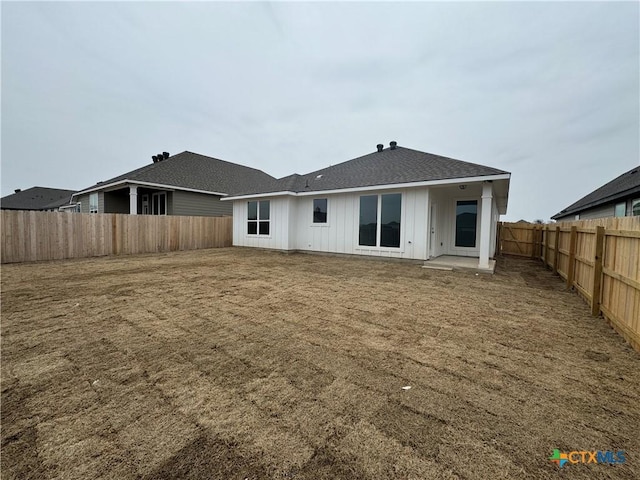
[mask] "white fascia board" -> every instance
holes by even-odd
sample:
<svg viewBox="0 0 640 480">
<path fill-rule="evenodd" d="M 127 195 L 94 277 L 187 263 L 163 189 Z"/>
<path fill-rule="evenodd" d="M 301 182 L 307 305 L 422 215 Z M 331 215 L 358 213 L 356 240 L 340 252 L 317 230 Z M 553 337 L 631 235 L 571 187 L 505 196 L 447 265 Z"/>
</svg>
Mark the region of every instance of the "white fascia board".
<svg viewBox="0 0 640 480">
<path fill-rule="evenodd" d="M 281 191 L 277 192 L 261 193 L 242 195 L 236 196 L 228 196 L 219 200 L 224 201 L 228 201 L 248 199 L 255 198 L 259 198 L 281 196 L 295 196 L 300 195 L 295 192 L 289 191 Z"/>
<path fill-rule="evenodd" d="M 387 190 L 391 189 L 410 188 L 429 186 L 444 185 L 479 182 L 487 181 L 506 180 L 510 180 L 510 174 L 500 174 L 496 175 L 475 177 L 457 178 L 439 180 L 415 182 L 402 183 L 349 188 L 344 189 L 320 190 L 309 192 L 300 192 L 296 194 L 299 196 L 311 196 L 321 194 L 350 193 L 364 191 Z"/>
<path fill-rule="evenodd" d="M 358 192 L 422 187 L 468 183 L 488 181 L 506 180 L 510 180 L 510 173 L 502 174 L 472 177 L 464 177 L 438 180 L 414 182 L 357 187 L 327 190 L 315 190 L 306 192 L 298 192 L 284 191 L 268 193 L 259 193 L 237 196 L 231 196 L 221 199 L 223 201 L 229 200 L 231 201 L 236 200 L 288 195 L 295 196 L 316 196 L 326 194 L 351 193 Z"/>
<path fill-rule="evenodd" d="M 221 196 L 226 196 L 229 194 L 218 192 L 214 192 L 171 185 L 153 183 L 151 182 L 138 181 L 125 179 L 120 181 L 102 185 L 78 192 L 72 195 L 72 197 L 106 189 L 112 190 L 116 187 L 121 186 L 126 184 L 131 185 L 150 187 L 168 190 L 177 190 L 205 194 Z"/>
</svg>

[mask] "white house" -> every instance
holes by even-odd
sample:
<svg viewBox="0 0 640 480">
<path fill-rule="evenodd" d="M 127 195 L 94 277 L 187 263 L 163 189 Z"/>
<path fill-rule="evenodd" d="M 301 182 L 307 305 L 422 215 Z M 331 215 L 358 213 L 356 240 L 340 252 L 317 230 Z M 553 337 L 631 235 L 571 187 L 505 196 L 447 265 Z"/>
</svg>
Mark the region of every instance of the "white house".
<svg viewBox="0 0 640 480">
<path fill-rule="evenodd" d="M 389 149 L 378 144 L 376 152 L 305 175 L 293 175 L 275 181 L 257 190 L 222 198 L 233 203 L 233 242 L 235 246 L 256 247 L 292 251 L 307 251 L 380 256 L 424 260 L 446 255 L 478 257 L 478 269 L 490 270 L 489 259 L 494 256 L 498 215 L 506 213 L 510 173 L 501 170 L 397 146 L 396 142 L 391 142 Z"/>
</svg>

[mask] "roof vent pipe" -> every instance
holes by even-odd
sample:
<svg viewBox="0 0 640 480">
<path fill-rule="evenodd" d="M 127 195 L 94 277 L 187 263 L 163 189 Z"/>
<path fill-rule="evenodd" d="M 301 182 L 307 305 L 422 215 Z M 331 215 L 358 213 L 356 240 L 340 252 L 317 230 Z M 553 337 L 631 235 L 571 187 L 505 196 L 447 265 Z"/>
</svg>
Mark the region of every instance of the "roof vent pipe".
<svg viewBox="0 0 640 480">
<path fill-rule="evenodd" d="M 169 156 L 169 152 L 163 152 L 163 156 L 165 160 L 166 159 L 169 158 L 170 154 Z"/>
<path fill-rule="evenodd" d="M 390 149 L 392 150 L 396 149 L 397 143 L 396 141 L 391 141 L 390 144 Z"/>
<path fill-rule="evenodd" d="M 21 191 L 21 189 L 19 188 L 17 189 L 15 189 L 15 193 L 20 193 Z"/>
<path fill-rule="evenodd" d="M 163 160 L 164 158 L 162 154 L 163 153 L 159 153 L 158 155 L 157 153 L 157 157 L 159 162 Z"/>
<path fill-rule="evenodd" d="M 158 159 L 156 155 L 153 155 L 152 157 L 153 163 L 157 163 L 158 161 Z"/>
<path fill-rule="evenodd" d="M 384 147 L 384 145 L 382 144 L 378 144 L 377 146 L 377 150 L 378 152 L 382 152 Z"/>
</svg>

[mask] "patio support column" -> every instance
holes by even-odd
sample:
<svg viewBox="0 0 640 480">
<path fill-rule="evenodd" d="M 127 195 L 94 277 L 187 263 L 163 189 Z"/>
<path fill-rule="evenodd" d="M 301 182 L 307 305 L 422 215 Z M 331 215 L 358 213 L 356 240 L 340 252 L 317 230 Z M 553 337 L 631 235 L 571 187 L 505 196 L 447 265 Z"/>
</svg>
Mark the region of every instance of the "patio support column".
<svg viewBox="0 0 640 480">
<path fill-rule="evenodd" d="M 492 184 L 489 180 L 483 183 L 482 194 L 481 212 L 480 233 L 479 258 L 478 269 L 489 269 L 489 260 L 491 229 L 492 199 L 493 199 L 492 190 Z"/>
<path fill-rule="evenodd" d="M 137 186 L 129 186 L 130 211 L 131 216 L 132 215 L 136 215 L 137 213 Z"/>
</svg>

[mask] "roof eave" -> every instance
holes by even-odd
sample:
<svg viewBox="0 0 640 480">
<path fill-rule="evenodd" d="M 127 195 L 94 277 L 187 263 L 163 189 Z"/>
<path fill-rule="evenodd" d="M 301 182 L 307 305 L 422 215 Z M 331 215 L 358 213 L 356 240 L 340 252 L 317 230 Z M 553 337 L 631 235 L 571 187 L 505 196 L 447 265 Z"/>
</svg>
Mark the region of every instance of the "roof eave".
<svg viewBox="0 0 640 480">
<path fill-rule="evenodd" d="M 71 198 L 81 195 L 98 191 L 109 189 L 117 186 L 129 184 L 132 185 L 175 190 L 186 191 L 205 194 L 221 196 L 227 196 L 227 193 L 218 192 L 196 189 L 166 184 L 161 184 L 127 179 L 118 181 L 89 188 L 73 194 Z"/>
<path fill-rule="evenodd" d="M 559 217 L 563 217 L 574 214 L 609 203 L 640 192 L 640 186 L 638 187 L 633 187 L 622 192 L 599 199 L 586 204 L 576 208 L 566 209 L 552 216 L 551 219 L 555 219 Z"/>
<path fill-rule="evenodd" d="M 353 193 L 354 192 L 384 190 L 403 188 L 410 188 L 457 184 L 462 182 L 467 183 L 480 182 L 485 181 L 510 180 L 511 173 L 500 174 L 470 177 L 459 177 L 448 179 L 435 180 L 376 185 L 322 190 L 304 191 L 298 192 L 286 191 L 262 193 L 255 193 L 235 196 L 231 195 L 221 200 L 239 200 L 243 199 L 289 195 L 296 196 L 316 196 L 322 194 Z"/>
</svg>

